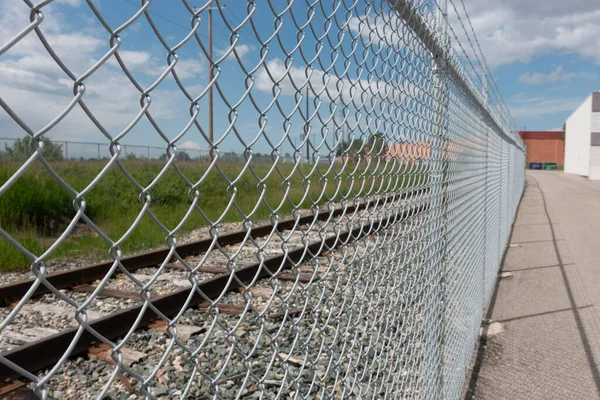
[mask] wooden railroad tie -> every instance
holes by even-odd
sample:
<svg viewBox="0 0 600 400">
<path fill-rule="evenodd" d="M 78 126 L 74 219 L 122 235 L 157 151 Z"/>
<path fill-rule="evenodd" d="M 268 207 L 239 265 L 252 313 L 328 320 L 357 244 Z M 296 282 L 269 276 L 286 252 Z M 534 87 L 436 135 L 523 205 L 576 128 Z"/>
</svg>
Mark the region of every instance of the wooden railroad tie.
<svg viewBox="0 0 600 400">
<path fill-rule="evenodd" d="M 126 291 L 111 289 L 104 289 L 104 288 L 99 291 L 98 295 L 102 297 L 108 297 L 128 299 L 140 300 L 140 296 L 139 292 L 133 291 Z M 88 284 L 76 286 L 71 289 L 75 292 L 90 293 L 95 291 L 98 287 Z"/>
</svg>

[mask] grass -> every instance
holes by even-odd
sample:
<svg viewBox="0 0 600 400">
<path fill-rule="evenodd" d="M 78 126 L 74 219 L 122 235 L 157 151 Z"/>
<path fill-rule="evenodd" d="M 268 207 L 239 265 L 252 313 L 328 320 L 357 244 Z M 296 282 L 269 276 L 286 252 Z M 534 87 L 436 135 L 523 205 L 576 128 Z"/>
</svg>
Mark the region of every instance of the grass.
<svg viewBox="0 0 600 400">
<path fill-rule="evenodd" d="M 205 217 L 195 208 L 179 232 L 187 232 L 206 225 L 224 215 L 222 222 L 241 221 L 242 215 L 234 205 L 226 212 L 233 189 L 224 177 L 235 182 L 237 207 L 245 214 L 252 212 L 252 220 L 268 219 L 275 208 L 278 215 L 289 215 L 296 205 L 303 207 L 339 200 L 344 196 L 363 196 L 365 192 L 376 193 L 380 185 L 412 186 L 416 180 L 396 181 L 402 173 L 378 170 L 373 166 L 359 166 L 354 173 L 347 172 L 355 166 L 349 166 L 341 173 L 341 166 L 335 166 L 339 176 L 334 172 L 327 173 L 327 166 L 314 167 L 307 164 L 295 171 L 293 164 L 279 164 L 278 170 L 270 171 L 273 165 L 266 163 L 252 164 L 253 171 L 243 169 L 243 164 L 219 164 L 219 170 L 212 170 L 206 175 L 207 164 L 189 162 L 177 164 L 181 172 L 191 183 L 204 179 L 197 186 L 199 206 Z M 74 195 L 58 183 L 42 165 L 34 163 L 0 198 L 0 226 L 32 253 L 40 255 L 53 244 L 76 213 L 73 205 Z M 128 230 L 142 209 L 140 191 L 118 166 L 113 165 L 85 197 L 85 214 L 108 236 L 115 242 Z M 191 206 L 190 187 L 172 165 L 149 191 L 151 200 L 149 208 L 168 229 L 175 229 Z M 83 258 L 93 262 L 108 258 L 109 244 L 89 229 L 83 229 L 82 223 L 52 254 L 50 258 Z M 165 233 L 150 216 L 145 215 L 120 247 L 125 256 L 164 245 Z M 102 162 L 61 161 L 52 163 L 53 170 L 78 192 L 86 188 L 106 165 Z M 165 166 L 163 161 L 123 161 L 124 169 L 143 187 L 147 187 Z M 27 267 L 31 261 L 6 239 L 0 237 L 0 270 L 13 270 Z M 0 185 L 4 184 L 20 167 L 20 163 L 1 163 L 0 168 Z M 260 185 L 261 180 L 267 187 L 261 201 Z M 421 175 L 414 177 L 422 181 L 426 178 Z M 284 196 L 286 186 L 289 194 Z"/>
</svg>

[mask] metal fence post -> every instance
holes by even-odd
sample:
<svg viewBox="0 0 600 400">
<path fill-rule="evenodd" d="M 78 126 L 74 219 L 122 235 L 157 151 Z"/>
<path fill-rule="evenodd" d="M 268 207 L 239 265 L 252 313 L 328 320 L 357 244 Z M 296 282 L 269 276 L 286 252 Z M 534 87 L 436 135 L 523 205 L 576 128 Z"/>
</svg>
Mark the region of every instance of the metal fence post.
<svg viewBox="0 0 600 400">
<path fill-rule="evenodd" d="M 488 189 L 489 171 L 490 137 L 490 130 L 486 125 L 485 130 L 485 183 L 484 218 L 484 256 L 482 270 L 482 287 L 481 310 L 481 318 L 484 315 L 487 303 L 486 299 L 488 290 L 487 287 L 486 276 L 487 268 L 490 262 L 489 257 L 490 250 L 488 240 L 488 232 L 489 196 L 489 187 Z M 483 97 L 485 106 L 489 106 L 489 92 L 487 70 L 484 69 L 482 76 L 483 78 Z M 481 121 L 485 122 L 482 116 Z"/>
<path fill-rule="evenodd" d="M 449 101 L 447 68 L 447 64 L 450 59 L 450 37 L 448 34 L 448 0 L 440 0 L 439 4 L 440 20 L 440 36 L 441 46 L 444 51 L 443 56 L 442 67 L 439 72 L 442 86 L 442 100 L 440 130 L 439 135 L 441 139 L 442 147 L 442 202 L 441 206 L 442 210 L 441 224 L 442 228 L 442 235 L 441 256 L 439 270 L 441 273 L 440 281 L 441 295 L 440 301 L 441 311 L 441 331 L 439 343 L 438 378 L 438 394 L 436 399 L 443 399 L 446 393 L 445 386 L 446 382 L 445 377 L 446 357 L 445 359 L 446 345 L 446 336 L 448 297 L 446 282 L 449 271 L 449 267 L 447 259 L 448 255 L 448 209 L 450 200 L 449 195 L 449 173 L 450 141 L 448 133 L 449 127 L 449 120 L 447 115 L 449 111 Z"/>
<path fill-rule="evenodd" d="M 426 387 L 428 399 L 438 399 L 443 398 L 444 384 L 444 352 L 445 316 L 447 303 L 445 297 L 445 292 L 447 237 L 448 174 L 447 163 L 449 144 L 446 137 L 447 123 L 446 115 L 448 97 L 446 83 L 446 63 L 449 46 L 449 39 L 447 33 L 447 0 L 440 0 L 436 17 L 436 31 L 439 53 L 432 53 L 432 71 L 434 110 L 434 133 L 431 144 L 430 190 L 431 198 L 429 214 L 430 218 L 430 250 L 431 254 L 428 268 L 433 275 L 434 288 L 430 308 L 434 309 L 431 329 L 434 334 L 429 343 L 430 349 L 430 372 L 434 376 L 430 383 L 431 387 Z"/>
<path fill-rule="evenodd" d="M 490 263 L 489 257 L 490 249 L 488 241 L 488 226 L 489 222 L 488 218 L 489 210 L 489 189 L 488 185 L 489 175 L 489 164 L 490 142 L 489 128 L 485 127 L 485 183 L 484 218 L 484 259 L 482 271 L 482 293 L 481 304 L 482 310 L 481 312 L 483 317 L 487 303 L 486 299 L 488 290 L 486 279 L 487 268 Z"/>
</svg>

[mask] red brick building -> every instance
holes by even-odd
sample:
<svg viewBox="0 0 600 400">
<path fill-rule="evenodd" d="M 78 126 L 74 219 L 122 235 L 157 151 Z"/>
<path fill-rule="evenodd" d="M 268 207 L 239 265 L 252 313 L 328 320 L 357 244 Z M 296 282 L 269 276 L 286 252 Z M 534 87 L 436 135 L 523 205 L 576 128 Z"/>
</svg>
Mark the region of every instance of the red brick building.
<svg viewBox="0 0 600 400">
<path fill-rule="evenodd" d="M 555 163 L 559 166 L 564 166 L 565 142 L 564 138 L 565 132 L 563 131 L 521 131 L 520 134 L 527 148 L 526 161 L 528 165 L 530 162 L 551 163 Z"/>
</svg>

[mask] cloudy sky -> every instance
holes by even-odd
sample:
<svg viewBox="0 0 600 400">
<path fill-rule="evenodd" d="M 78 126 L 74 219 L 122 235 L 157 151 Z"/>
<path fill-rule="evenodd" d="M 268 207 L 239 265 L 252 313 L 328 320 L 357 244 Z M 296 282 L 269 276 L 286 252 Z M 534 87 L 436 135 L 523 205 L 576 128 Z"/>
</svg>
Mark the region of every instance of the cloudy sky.
<svg viewBox="0 0 600 400">
<path fill-rule="evenodd" d="M 97 12 L 112 31 L 125 24 L 113 38 L 89 4 L 82 0 L 57 0 L 42 8 L 41 32 L 66 69 L 59 67 L 33 31 L 0 56 L 0 97 L 35 133 L 59 116 L 67 115 L 46 134 L 53 139 L 106 143 L 106 136 L 125 135 L 120 142 L 164 147 L 167 140 L 176 140 L 179 147 L 205 150 L 208 131 L 206 112 L 207 60 L 206 11 L 197 29 L 198 37 L 188 37 L 193 25 L 190 11 L 180 1 L 152 0 L 148 16 L 161 36 L 157 36 L 146 15 L 126 24 L 140 9 L 140 0 L 92 0 Z M 362 91 L 359 107 L 380 118 L 370 119 L 349 114 L 344 117 L 348 126 L 359 126 L 361 130 L 395 132 L 381 121 L 395 118 L 381 104 L 386 102 L 409 107 L 408 99 L 416 99 L 427 87 L 412 75 L 386 74 L 387 83 L 373 81 L 368 68 L 385 75 L 385 69 L 357 51 L 351 56 L 354 63 L 364 62 L 363 68 L 348 68 L 340 54 L 352 48 L 352 42 L 363 48 L 375 32 L 379 59 L 391 60 L 412 55 L 388 18 L 378 19 L 378 13 L 386 14 L 386 2 L 375 1 L 373 7 L 360 3 L 349 17 L 341 7 L 329 21 L 324 15 L 334 14 L 335 2 L 327 2 L 312 15 L 303 2 L 295 1 L 292 15 L 286 11 L 279 24 L 273 13 L 285 11 L 285 3 L 257 0 L 251 23 L 243 23 L 249 13 L 241 0 L 222 0 L 228 8 L 214 14 L 214 53 L 219 65 L 218 89 L 215 93 L 215 137 L 223 151 L 252 147 L 258 153 L 278 146 L 284 154 L 302 140 L 304 101 L 299 108 L 296 84 L 305 80 L 305 64 L 313 64 L 311 100 L 317 95 L 349 99 Z M 479 42 L 503 96 L 519 128 L 526 126 L 528 130 L 557 129 L 591 91 L 600 89 L 600 23 L 600 6 L 596 0 L 463 0 Z M 22 1 L 0 0 L 0 46 L 6 44 L 36 18 Z M 319 135 L 330 135 L 334 118 L 342 118 L 343 110 L 318 101 L 309 105 L 313 140 L 319 144 Z M 461 21 L 471 32 L 460 0 L 449 2 L 450 19 L 458 39 L 468 47 L 468 38 L 462 30 Z M 25 131 L 0 109 L 0 137 L 22 137 Z M 81 96 L 96 122 L 78 105 L 68 108 L 78 90 L 83 91 Z M 173 69 L 179 82 L 168 72 L 169 48 L 174 49 L 178 59 Z M 265 68 L 260 66 L 261 42 L 270 42 Z M 131 77 L 127 77 L 110 48 L 116 49 Z M 73 80 L 88 71 L 92 72 L 78 89 Z M 308 20 L 313 21 L 303 40 L 297 33 Z M 349 22 L 342 29 L 348 32 L 342 39 L 337 35 L 339 22 Z M 312 60 L 319 46 L 327 48 L 319 59 Z M 336 60 L 332 51 L 337 40 L 342 43 Z M 199 98 L 197 110 L 190 109 L 190 99 Z M 190 116 L 195 115 L 199 126 L 189 125 Z M 107 61 L 96 70 L 97 62 L 108 54 Z M 152 120 L 140 113 L 149 109 Z M 188 3 L 203 7 L 204 0 Z M 331 79 L 334 69 L 341 79 Z"/>
<path fill-rule="evenodd" d="M 530 130 L 562 128 L 564 122 L 573 110 L 594 90 L 600 90 L 600 20 L 600 3 L 595 0 L 465 0 L 466 6 L 486 57 L 506 101 L 520 129 L 526 126 Z"/>
</svg>

